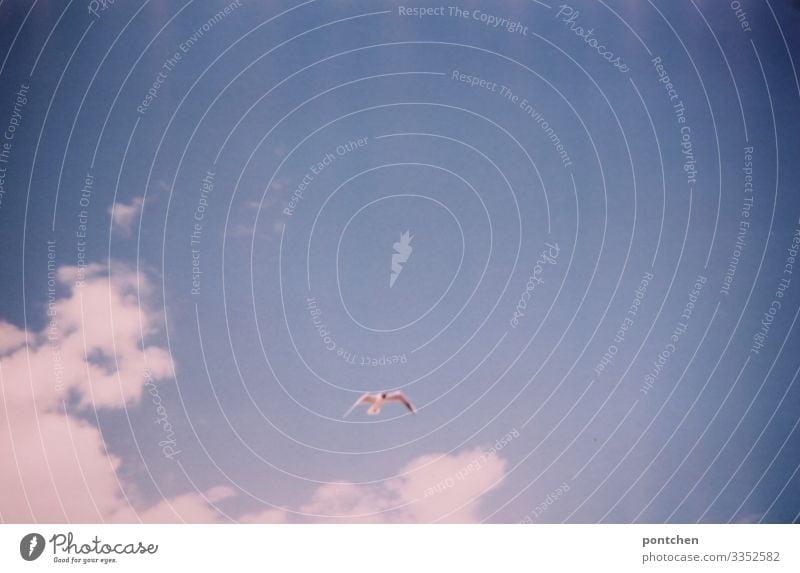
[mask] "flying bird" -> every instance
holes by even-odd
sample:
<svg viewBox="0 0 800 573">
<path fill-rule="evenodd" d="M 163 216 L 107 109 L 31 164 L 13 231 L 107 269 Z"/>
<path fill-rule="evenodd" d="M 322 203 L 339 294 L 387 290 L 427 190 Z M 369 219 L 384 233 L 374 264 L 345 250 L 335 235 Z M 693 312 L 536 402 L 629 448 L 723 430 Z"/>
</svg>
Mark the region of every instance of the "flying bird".
<svg viewBox="0 0 800 573">
<path fill-rule="evenodd" d="M 379 414 L 383 406 L 388 402 L 399 402 L 406 406 L 407 409 L 416 415 L 416 410 L 414 406 L 401 391 L 395 392 L 365 393 L 353 404 L 343 417 L 347 417 L 357 406 L 364 404 L 370 404 L 371 406 L 366 413 L 370 415 L 375 415 Z"/>
</svg>

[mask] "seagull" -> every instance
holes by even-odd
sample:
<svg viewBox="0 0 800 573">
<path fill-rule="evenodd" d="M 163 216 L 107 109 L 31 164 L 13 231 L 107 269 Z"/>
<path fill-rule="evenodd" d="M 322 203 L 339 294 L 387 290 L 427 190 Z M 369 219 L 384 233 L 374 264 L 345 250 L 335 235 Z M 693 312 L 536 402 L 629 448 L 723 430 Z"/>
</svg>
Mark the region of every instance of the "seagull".
<svg viewBox="0 0 800 573">
<path fill-rule="evenodd" d="M 397 392 L 365 393 L 353 404 L 343 417 L 347 417 L 356 407 L 362 404 L 372 404 L 367 413 L 370 415 L 378 415 L 386 402 L 399 402 L 406 406 L 412 413 L 416 414 L 416 410 L 413 405 L 402 392 L 398 391 Z"/>
</svg>

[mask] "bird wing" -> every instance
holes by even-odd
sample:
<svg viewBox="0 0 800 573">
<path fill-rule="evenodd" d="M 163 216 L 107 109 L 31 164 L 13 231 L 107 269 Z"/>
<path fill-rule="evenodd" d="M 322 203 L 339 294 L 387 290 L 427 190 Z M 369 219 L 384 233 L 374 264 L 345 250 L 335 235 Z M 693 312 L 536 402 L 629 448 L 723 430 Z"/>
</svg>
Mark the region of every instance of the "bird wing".
<svg viewBox="0 0 800 573">
<path fill-rule="evenodd" d="M 351 407 L 346 412 L 343 417 L 347 417 L 352 411 L 354 409 L 359 405 L 363 403 L 374 403 L 375 399 L 369 393 L 365 393 L 355 401 Z"/>
<path fill-rule="evenodd" d="M 407 398 L 402 392 L 396 392 L 391 394 L 387 395 L 386 400 L 400 402 L 406 406 L 412 413 L 416 414 L 416 410 L 414 406 Z"/>
</svg>

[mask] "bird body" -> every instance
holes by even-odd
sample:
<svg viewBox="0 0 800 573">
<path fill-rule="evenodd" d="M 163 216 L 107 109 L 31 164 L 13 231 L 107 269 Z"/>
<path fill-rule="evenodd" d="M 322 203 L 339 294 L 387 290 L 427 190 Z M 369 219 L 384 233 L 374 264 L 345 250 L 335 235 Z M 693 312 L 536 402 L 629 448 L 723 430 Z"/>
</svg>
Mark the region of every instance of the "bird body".
<svg viewBox="0 0 800 573">
<path fill-rule="evenodd" d="M 370 408 L 366 411 L 368 415 L 378 415 L 383 407 L 388 402 L 395 402 L 402 403 L 412 413 L 416 414 L 416 410 L 413 405 L 402 392 L 395 392 L 365 393 L 358 399 L 344 415 L 345 418 L 348 415 L 358 406 L 364 404 L 369 404 Z"/>
</svg>

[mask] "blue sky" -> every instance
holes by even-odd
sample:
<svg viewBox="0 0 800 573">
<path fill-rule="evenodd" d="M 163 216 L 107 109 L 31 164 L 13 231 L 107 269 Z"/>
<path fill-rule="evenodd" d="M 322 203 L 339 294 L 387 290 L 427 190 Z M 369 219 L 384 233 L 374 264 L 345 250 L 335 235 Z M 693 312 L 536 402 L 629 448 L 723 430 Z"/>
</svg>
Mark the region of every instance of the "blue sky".
<svg viewBox="0 0 800 573">
<path fill-rule="evenodd" d="M 800 14 L 786 1 L 746 2 L 741 19 L 727 2 L 463 2 L 467 17 L 456 17 L 448 5 L 425 17 L 405 16 L 406 8 L 437 8 L 441 5 L 375 1 L 242 2 L 116 3 L 91 15 L 84 5 L 5 2 L 3 10 L 0 129 L 19 115 L 0 207 L 1 322 L 8 325 L 4 369 L 26 351 L 10 340 L 27 335 L 29 349 L 45 349 L 49 241 L 54 241 L 63 313 L 80 299 L 82 314 L 61 333 L 64 340 L 85 330 L 86 317 L 135 307 L 151 328 L 132 328 L 139 341 L 126 349 L 84 343 L 76 362 L 104 369 L 112 382 L 122 363 L 142 363 L 125 399 L 91 400 L 94 383 L 80 375 L 59 398 L 63 417 L 79 422 L 112 462 L 118 486 L 109 494 L 146 521 L 152 508 L 194 496 L 183 520 L 349 520 L 534 522 L 798 521 L 798 445 L 797 269 L 786 272 L 800 215 L 795 189 L 800 88 L 795 71 Z M 418 407 L 417 417 L 391 405 L 378 417 L 341 415 L 362 392 L 402 389 Z M 86 301 L 72 280 L 84 239 L 91 279 L 119 297 Z M 413 250 L 390 288 L 393 245 L 408 230 Z M 420 494 L 454 474 L 457 487 L 439 497 Z M 147 352 L 160 352 L 157 382 L 147 386 Z M 133 519 L 112 503 L 96 520 Z M 5 508 L 11 520 L 36 520 L 38 515 Z M 38 411 L 53 413 L 36 393 L 27 397 Z M 765 339 L 754 345 L 763 320 L 770 321 Z M 28 85 L 24 105 L 14 94 Z M 87 237 L 75 235 L 84 217 Z"/>
</svg>

